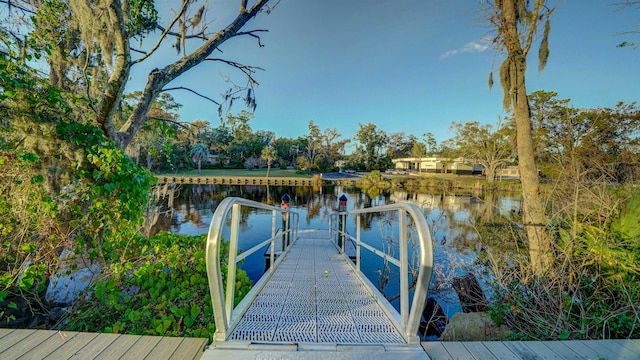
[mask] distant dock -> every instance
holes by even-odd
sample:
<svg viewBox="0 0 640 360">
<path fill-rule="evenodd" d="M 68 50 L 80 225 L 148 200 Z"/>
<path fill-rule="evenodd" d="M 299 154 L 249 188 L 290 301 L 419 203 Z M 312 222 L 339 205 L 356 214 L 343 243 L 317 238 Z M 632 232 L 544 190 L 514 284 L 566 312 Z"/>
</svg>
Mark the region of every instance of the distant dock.
<svg viewBox="0 0 640 360">
<path fill-rule="evenodd" d="M 263 185 L 286 186 L 307 186 L 320 185 L 328 181 L 337 182 L 343 185 L 351 186 L 355 186 L 357 179 L 353 178 L 335 179 L 295 177 L 270 177 L 248 176 L 208 176 L 186 175 L 157 175 L 158 184 L 203 184 L 226 185 Z"/>
</svg>

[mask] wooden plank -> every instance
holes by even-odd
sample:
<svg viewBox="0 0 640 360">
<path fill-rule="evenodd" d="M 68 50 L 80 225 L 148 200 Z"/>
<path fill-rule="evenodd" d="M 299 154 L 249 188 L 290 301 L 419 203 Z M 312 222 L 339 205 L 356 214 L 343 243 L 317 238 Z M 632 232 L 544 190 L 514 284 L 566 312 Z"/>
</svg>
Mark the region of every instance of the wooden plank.
<svg viewBox="0 0 640 360">
<path fill-rule="evenodd" d="M 18 359 L 31 359 L 38 360 L 42 359 L 59 348 L 61 346 L 78 334 L 77 332 L 68 332 L 54 331 L 54 334 L 41 343 L 37 347 L 33 347 L 22 354 Z M 41 331 L 37 331 L 37 335 L 43 332 Z"/>
<path fill-rule="evenodd" d="M 514 353 L 522 360 L 542 360 L 542 357 L 539 356 L 530 348 L 522 341 L 505 341 L 504 344 Z"/>
<path fill-rule="evenodd" d="M 640 355 L 640 340 L 634 339 L 621 339 L 617 340 L 610 340 L 612 341 L 620 344 L 636 354 Z"/>
<path fill-rule="evenodd" d="M 93 358 L 99 354 L 108 347 L 119 338 L 120 334 L 105 333 L 101 334 L 96 334 L 97 336 L 93 339 L 85 344 L 86 345 L 78 350 L 78 351 L 74 353 L 72 358 L 79 359 Z"/>
<path fill-rule="evenodd" d="M 458 359 L 463 360 L 470 359 L 474 358 L 467 348 L 464 346 L 462 342 L 440 342 L 444 347 L 450 356 L 454 359 Z"/>
<path fill-rule="evenodd" d="M 583 340 L 575 340 L 571 341 L 564 341 L 565 345 L 569 346 L 572 350 L 580 355 L 585 357 L 585 359 L 596 359 L 600 357 L 606 358 L 607 354 L 607 350 L 600 347 L 594 346 L 596 348 L 594 349 L 587 344 L 591 341 Z"/>
<path fill-rule="evenodd" d="M 560 356 L 561 359 L 572 360 L 583 360 L 589 357 L 587 357 L 580 355 L 567 345 L 567 341 L 545 341 L 544 344 L 546 346 Z"/>
<path fill-rule="evenodd" d="M 16 329 L 12 329 L 0 328 L 0 339 L 6 336 L 8 336 Z"/>
<path fill-rule="evenodd" d="M 525 341 L 522 343 L 531 350 L 535 354 L 539 357 L 546 359 L 565 359 L 564 354 L 559 354 L 547 346 L 547 341 Z"/>
<path fill-rule="evenodd" d="M 48 330 L 38 330 L 40 331 L 35 331 L 28 336 L 19 341 L 14 343 L 4 351 L 2 352 L 1 356 L 6 359 L 13 359 L 17 358 L 23 354 L 36 347 L 40 344 L 45 341 L 56 333 L 56 331 Z"/>
<path fill-rule="evenodd" d="M 180 345 L 184 338 L 170 337 L 164 337 L 152 350 L 144 359 L 151 360 L 155 360 L 161 358 L 161 357 L 168 358 L 174 354 L 176 350 Z"/>
<path fill-rule="evenodd" d="M 610 340 L 589 340 L 588 343 L 591 348 L 594 348 L 594 346 L 599 346 L 606 350 L 607 354 L 606 358 L 611 358 L 619 360 L 638 360 L 638 354 L 622 345 L 623 344 Z"/>
<path fill-rule="evenodd" d="M 447 351 L 442 343 L 438 341 L 432 341 L 434 342 L 428 341 L 430 342 L 422 342 L 421 344 L 423 348 L 432 360 L 451 360 L 453 359 Z"/>
<path fill-rule="evenodd" d="M 29 329 L 16 329 L 6 336 L 0 339 L 0 358 L 2 353 L 8 349 L 12 345 L 22 340 L 30 335 L 35 332 L 35 330 Z"/>
<path fill-rule="evenodd" d="M 141 337 L 140 335 L 131 335 L 121 334 L 112 342 L 98 354 L 93 358 L 97 360 L 102 359 L 108 360 L 115 359 L 119 358 L 125 354 Z"/>
<path fill-rule="evenodd" d="M 162 337 L 160 336 L 142 336 L 130 348 L 123 357 L 131 359 L 141 359 L 147 356 L 160 341 L 161 341 Z"/>
<path fill-rule="evenodd" d="M 45 357 L 43 359 L 67 359 L 72 357 L 77 351 L 81 349 L 88 344 L 88 343 L 98 336 L 96 333 L 79 333 L 74 336 Z"/>
<path fill-rule="evenodd" d="M 463 343 L 464 345 L 472 355 L 474 359 L 479 360 L 497 360 L 494 354 L 485 346 L 483 342 L 477 341 L 469 341 Z"/>
<path fill-rule="evenodd" d="M 184 338 L 176 350 L 169 359 L 181 360 L 182 359 L 199 359 L 203 356 L 204 352 L 204 348 L 208 341 L 207 339 L 201 338 Z"/>
<path fill-rule="evenodd" d="M 510 360 L 519 360 L 520 358 L 510 349 L 504 344 L 507 342 L 493 341 L 489 341 L 487 342 L 483 342 L 483 344 L 495 357 L 499 359 Z"/>
</svg>

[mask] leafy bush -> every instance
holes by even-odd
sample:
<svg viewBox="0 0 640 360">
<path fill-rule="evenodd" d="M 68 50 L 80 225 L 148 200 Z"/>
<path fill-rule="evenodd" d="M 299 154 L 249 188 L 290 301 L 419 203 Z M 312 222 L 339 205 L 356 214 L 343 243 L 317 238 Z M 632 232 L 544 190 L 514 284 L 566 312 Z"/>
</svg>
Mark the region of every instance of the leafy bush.
<svg viewBox="0 0 640 360">
<path fill-rule="evenodd" d="M 88 124 L 86 119 L 74 118 L 67 100 L 80 101 L 51 87 L 28 68 L 19 66 L 0 53 L 0 88 L 4 90 L 0 96 L 0 222 L 0 319 L 12 321 L 18 316 L 31 316 L 48 312 L 43 297 L 49 277 L 56 272 L 59 254 L 65 247 L 82 256 L 98 260 L 103 263 L 117 262 L 130 255 L 131 243 L 140 237 L 139 232 L 150 187 L 154 179 L 149 172 L 137 166 L 96 127 Z"/>
<path fill-rule="evenodd" d="M 111 272 L 106 279 L 95 284 L 89 291 L 85 300 L 81 301 L 66 321 L 65 329 L 76 331 L 98 331 L 103 332 L 171 336 L 208 337 L 211 341 L 215 327 L 206 271 L 205 256 L 205 248 L 206 236 L 189 236 L 166 233 L 159 234 L 134 246 L 140 254 L 136 260 L 112 265 Z M 251 283 L 244 270 L 238 269 L 236 276 L 236 305 L 251 288 Z M 227 266 L 224 259 L 222 263 L 223 283 L 226 283 Z M 223 243 L 221 254 L 228 254 L 228 243 Z"/>
<path fill-rule="evenodd" d="M 574 223 L 557 229 L 553 266 L 543 277 L 532 272 L 525 257 L 517 257 L 512 253 L 503 252 L 490 254 L 495 286 L 495 295 L 490 316 L 497 322 L 504 322 L 515 331 L 517 338 L 543 340 L 623 338 L 640 338 L 640 288 L 636 285 L 640 279 L 640 243 L 638 235 L 640 192 L 629 196 L 618 190 L 610 195 L 619 198 L 613 203 L 621 203 L 614 218 L 608 223 Z M 497 231 L 490 236 L 505 242 L 510 241 Z"/>
</svg>

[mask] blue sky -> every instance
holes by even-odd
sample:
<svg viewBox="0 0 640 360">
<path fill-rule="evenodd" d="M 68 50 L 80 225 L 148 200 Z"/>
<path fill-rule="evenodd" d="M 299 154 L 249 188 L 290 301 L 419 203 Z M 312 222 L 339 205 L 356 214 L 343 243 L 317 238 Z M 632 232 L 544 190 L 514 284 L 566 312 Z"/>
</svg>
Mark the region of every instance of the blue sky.
<svg viewBox="0 0 640 360">
<path fill-rule="evenodd" d="M 262 14 L 244 29 L 269 29 L 261 36 L 264 47 L 259 48 L 253 39 L 246 37 L 232 39 L 222 46 L 223 53 L 216 56 L 264 68 L 254 76 L 260 85 L 257 89 L 257 110 L 251 123 L 253 130 L 272 130 L 279 137 L 298 137 L 306 134 L 308 121 L 312 120 L 322 129 L 335 127 L 344 138 L 353 137 L 358 129 L 358 123 L 373 123 L 386 132 L 403 132 L 421 137 L 426 132 L 434 133 L 439 143 L 453 136 L 448 129 L 453 121 L 476 121 L 494 124 L 503 113 L 501 88 L 497 84 L 491 92 L 486 84 L 490 70 L 498 67 L 503 57 L 487 46 L 485 40 L 491 33 L 480 12 L 482 0 L 449 0 L 445 1 L 405 0 L 384 1 L 380 0 L 283 0 L 270 15 Z M 543 90 L 558 92 L 560 98 L 569 98 L 575 107 L 613 107 L 619 101 L 636 102 L 640 94 L 640 50 L 615 47 L 624 40 L 638 40 L 640 35 L 619 35 L 624 31 L 639 30 L 640 9 L 617 10 L 614 0 L 593 0 L 587 1 L 559 0 L 552 18 L 549 61 L 543 72 L 537 73 L 537 57 L 529 56 L 528 91 Z M 168 86 L 186 86 L 217 99 L 224 89 L 224 76 L 228 75 L 238 82 L 244 82 L 235 70 L 208 63 L 199 66 Z M 183 121 L 205 119 L 218 126 L 216 106 L 186 92 L 173 92 L 176 101 L 184 105 L 181 115 Z M 211 2 L 207 17 L 210 30 L 226 25 L 237 10 L 237 1 Z M 166 65 L 176 53 L 167 52 L 151 59 L 153 67 Z M 146 72 L 136 73 L 134 68 L 131 91 L 145 79 Z M 238 113 L 242 107 L 235 104 L 232 113 Z"/>
</svg>

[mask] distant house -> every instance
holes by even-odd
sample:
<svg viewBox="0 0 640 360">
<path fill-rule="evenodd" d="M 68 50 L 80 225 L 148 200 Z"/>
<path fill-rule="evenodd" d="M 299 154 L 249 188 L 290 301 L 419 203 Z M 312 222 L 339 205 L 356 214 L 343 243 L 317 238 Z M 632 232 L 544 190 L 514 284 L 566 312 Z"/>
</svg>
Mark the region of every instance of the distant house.
<svg viewBox="0 0 640 360">
<path fill-rule="evenodd" d="M 410 171 L 419 171 L 429 173 L 441 173 L 464 174 L 478 174 L 482 173 L 482 167 L 467 159 L 461 158 L 447 158 L 436 156 L 424 157 L 418 158 L 414 157 L 410 158 L 402 158 L 392 159 L 396 169 L 400 169 Z"/>
<path fill-rule="evenodd" d="M 334 162 L 334 167 L 339 169 L 340 170 L 344 169 L 346 165 L 346 161 L 344 160 L 338 160 Z"/>
<path fill-rule="evenodd" d="M 520 179 L 519 167 L 517 166 L 507 166 L 499 171 L 497 175 L 500 179 L 506 178 L 509 179 Z"/>
</svg>

